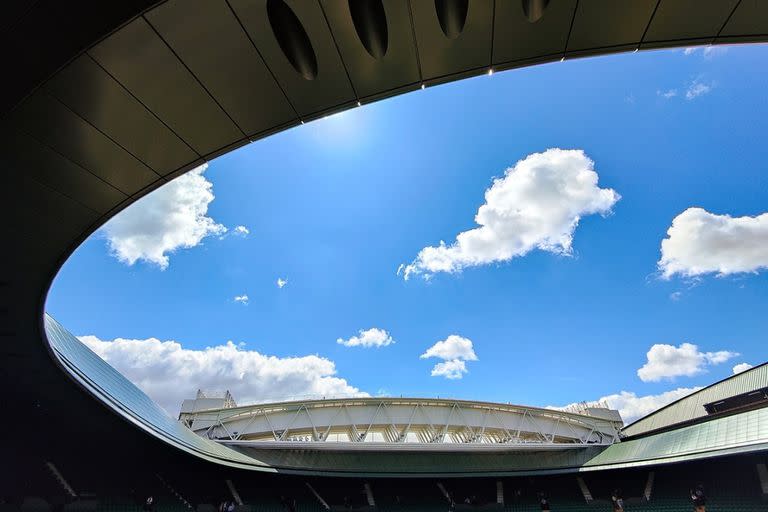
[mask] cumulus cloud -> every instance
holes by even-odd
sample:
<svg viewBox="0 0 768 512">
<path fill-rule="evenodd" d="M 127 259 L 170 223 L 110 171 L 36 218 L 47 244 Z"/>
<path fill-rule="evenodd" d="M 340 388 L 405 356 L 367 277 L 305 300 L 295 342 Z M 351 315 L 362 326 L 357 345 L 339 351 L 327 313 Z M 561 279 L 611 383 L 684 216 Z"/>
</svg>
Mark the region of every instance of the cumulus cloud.
<svg viewBox="0 0 768 512">
<path fill-rule="evenodd" d="M 393 344 L 395 341 L 387 331 L 385 330 L 373 327 L 367 330 L 360 330 L 358 336 L 353 336 L 347 339 L 338 338 L 336 343 L 349 347 L 354 347 L 359 346 L 367 348 L 374 347 L 378 348 Z"/>
<path fill-rule="evenodd" d="M 438 363 L 434 366 L 431 372 L 431 376 L 435 376 L 442 377 L 453 380 L 462 378 L 464 374 L 468 372 L 465 362 L 466 361 L 455 359 Z"/>
<path fill-rule="evenodd" d="M 467 338 L 457 335 L 450 335 L 444 340 L 439 341 L 429 348 L 419 357 L 423 359 L 435 357 L 446 360 L 451 360 L 456 359 L 468 361 L 474 361 L 478 360 L 473 348 L 473 342 Z"/>
<path fill-rule="evenodd" d="M 671 379 L 681 376 L 693 376 L 705 372 L 708 366 L 723 363 L 739 355 L 735 352 L 723 350 L 714 352 L 701 352 L 696 344 L 683 343 L 677 347 L 666 344 L 654 344 L 647 353 L 647 361 L 637 372 L 638 377 L 645 382 L 655 382 L 665 379 Z"/>
<path fill-rule="evenodd" d="M 232 231 L 236 236 L 245 237 L 247 237 L 250 233 L 249 229 L 245 226 L 241 225 L 237 225 Z"/>
<path fill-rule="evenodd" d="M 745 363 L 740 363 L 735 365 L 732 369 L 732 371 L 734 375 L 740 373 L 741 373 L 750 369 L 754 366 L 748 363 L 744 362 Z"/>
<path fill-rule="evenodd" d="M 154 264 L 165 270 L 169 264 L 169 255 L 180 248 L 191 248 L 197 246 L 206 236 L 223 234 L 228 230 L 207 215 L 209 205 L 214 199 L 211 182 L 206 179 L 203 174 L 207 168 L 205 164 L 177 178 L 139 200 L 111 219 L 102 229 L 106 236 L 111 253 L 122 262 L 131 265 L 140 260 Z"/>
<path fill-rule="evenodd" d="M 244 294 L 243 295 L 235 296 L 233 300 L 236 302 L 241 303 L 245 305 L 247 305 L 249 300 L 248 295 Z"/>
<path fill-rule="evenodd" d="M 439 341 L 425 351 L 420 357 L 421 359 L 434 358 L 444 359 L 444 361 L 436 364 L 433 368 L 431 374 L 433 376 L 441 376 L 450 379 L 460 379 L 468 371 L 466 367 L 465 361 L 477 361 L 478 359 L 473 347 L 473 342 L 467 338 L 457 335 L 450 335 L 444 340 Z"/>
<path fill-rule="evenodd" d="M 177 341 L 161 341 L 155 338 L 102 340 L 94 336 L 81 336 L 81 341 L 150 396 L 157 403 L 173 415 L 178 411 L 183 399 L 194 397 L 197 389 L 229 389 L 240 404 L 302 397 L 343 396 L 369 396 L 336 375 L 335 363 L 331 360 L 315 355 L 281 358 L 246 349 L 232 342 L 199 350 L 183 348 Z"/>
<path fill-rule="evenodd" d="M 282 289 L 288 282 L 287 280 L 280 278 L 278 278 L 276 282 L 278 288 Z"/>
<path fill-rule="evenodd" d="M 672 292 L 669 296 L 670 300 L 675 301 L 679 301 L 682 297 L 682 292 L 678 291 L 674 291 L 676 292 Z"/>
<path fill-rule="evenodd" d="M 768 268 L 768 212 L 757 216 L 732 217 L 728 215 L 717 215 L 700 208 L 689 208 L 673 219 L 671 227 L 667 230 L 667 238 L 661 242 L 661 258 L 657 265 L 665 279 L 677 274 L 687 278 L 713 273 L 723 276 L 737 273 L 756 272 L 761 269 Z"/>
<path fill-rule="evenodd" d="M 496 179 L 485 193 L 485 203 L 479 207 L 474 221 L 480 226 L 460 233 L 453 243 L 424 247 L 411 264 L 402 264 L 397 271 L 407 279 L 414 274 L 428 278 L 438 272 L 456 273 L 468 267 L 507 261 L 536 249 L 567 255 L 571 253 L 574 232 L 582 216 L 594 214 L 608 215 L 620 196 L 615 190 L 598 187 L 598 175 L 594 170 L 594 162 L 581 150 L 565 150 L 556 148 L 530 155 L 505 171 L 504 176 Z"/>
<path fill-rule="evenodd" d="M 688 87 L 686 90 L 685 95 L 686 100 L 691 100 L 708 93 L 712 90 L 713 84 L 706 84 L 695 79 Z"/>
<path fill-rule="evenodd" d="M 662 394 L 639 396 L 633 392 L 624 391 L 599 398 L 596 402 L 605 403 L 609 407 L 619 411 L 624 422 L 628 424 L 659 409 L 660 408 L 703 388 L 695 387 L 687 388 L 683 387 L 661 393 Z M 557 410 L 567 409 L 579 404 L 572 404 L 562 407 L 550 407 Z"/>
</svg>

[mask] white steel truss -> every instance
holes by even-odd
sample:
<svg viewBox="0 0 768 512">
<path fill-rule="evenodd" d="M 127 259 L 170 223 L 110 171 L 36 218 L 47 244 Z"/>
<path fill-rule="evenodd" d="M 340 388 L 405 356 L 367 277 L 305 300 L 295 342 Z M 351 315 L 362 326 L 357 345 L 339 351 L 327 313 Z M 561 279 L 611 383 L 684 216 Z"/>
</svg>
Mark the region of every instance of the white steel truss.
<svg viewBox="0 0 768 512">
<path fill-rule="evenodd" d="M 434 399 L 388 398 L 351 398 L 275 403 L 181 413 L 179 420 L 199 435 L 228 444 L 257 446 L 273 448 L 330 449 L 410 449 L 424 447 L 435 449 L 451 449 L 530 448 L 573 448 L 577 446 L 608 445 L 618 441 L 622 423 L 617 411 L 603 409 L 597 414 L 587 414 L 497 403 Z"/>
</svg>

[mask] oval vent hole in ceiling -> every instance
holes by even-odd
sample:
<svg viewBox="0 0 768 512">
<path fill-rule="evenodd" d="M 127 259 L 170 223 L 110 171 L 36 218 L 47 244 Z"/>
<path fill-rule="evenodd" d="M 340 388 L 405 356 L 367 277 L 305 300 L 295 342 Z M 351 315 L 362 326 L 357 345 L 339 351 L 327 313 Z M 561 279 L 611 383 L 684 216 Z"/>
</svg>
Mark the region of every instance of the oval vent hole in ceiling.
<svg viewBox="0 0 768 512">
<path fill-rule="evenodd" d="M 463 30 L 465 25 L 468 11 L 469 0 L 435 0 L 435 9 L 442 30 L 446 37 L 453 39 L 457 38 Z"/>
<path fill-rule="evenodd" d="M 349 0 L 349 7 L 353 23 L 359 38 L 369 54 L 376 59 L 380 59 L 385 56 L 388 48 L 388 33 L 386 16 L 383 5 L 382 0 Z"/>
<path fill-rule="evenodd" d="M 526 17 L 529 22 L 533 23 L 539 20 L 543 15 L 549 3 L 549 0 L 522 0 L 522 5 L 524 13 Z"/>
<path fill-rule="evenodd" d="M 316 57 L 310 41 L 301 23 L 291 8 L 282 0 L 267 0 L 267 7 L 268 18 L 275 37 L 284 54 L 296 71 L 309 81 L 317 77 L 318 70 Z"/>
</svg>

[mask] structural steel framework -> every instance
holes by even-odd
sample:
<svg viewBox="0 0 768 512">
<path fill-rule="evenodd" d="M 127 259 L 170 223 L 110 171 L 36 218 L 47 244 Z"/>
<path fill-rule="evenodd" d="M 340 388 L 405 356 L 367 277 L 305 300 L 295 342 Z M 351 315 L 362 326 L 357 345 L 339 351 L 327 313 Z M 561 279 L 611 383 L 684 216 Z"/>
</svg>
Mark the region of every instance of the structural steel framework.
<svg viewBox="0 0 768 512">
<path fill-rule="evenodd" d="M 199 435 L 225 444 L 266 446 L 276 448 L 297 448 L 297 444 L 315 449 L 358 449 L 379 448 L 402 449 L 408 448 L 452 450 L 471 449 L 568 448 L 579 446 L 609 445 L 618 441 L 622 423 L 618 412 L 606 409 L 593 410 L 593 415 L 497 403 L 432 399 L 392 398 L 354 398 L 266 404 L 180 413 L 179 420 Z"/>
</svg>

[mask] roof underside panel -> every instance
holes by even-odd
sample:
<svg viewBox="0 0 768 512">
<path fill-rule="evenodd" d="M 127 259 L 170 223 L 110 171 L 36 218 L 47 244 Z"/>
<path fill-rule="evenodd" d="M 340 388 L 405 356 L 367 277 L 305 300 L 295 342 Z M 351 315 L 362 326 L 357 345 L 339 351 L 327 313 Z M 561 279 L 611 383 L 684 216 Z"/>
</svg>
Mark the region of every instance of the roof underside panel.
<svg viewBox="0 0 768 512">
<path fill-rule="evenodd" d="M 171 47 L 179 58 L 191 71 L 246 135 L 254 135 L 297 119 L 295 112 L 231 9 L 224 3 L 201 0 L 176 0 L 165 3 L 147 14 L 146 18 Z"/>
</svg>

